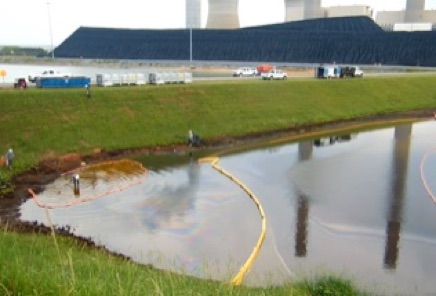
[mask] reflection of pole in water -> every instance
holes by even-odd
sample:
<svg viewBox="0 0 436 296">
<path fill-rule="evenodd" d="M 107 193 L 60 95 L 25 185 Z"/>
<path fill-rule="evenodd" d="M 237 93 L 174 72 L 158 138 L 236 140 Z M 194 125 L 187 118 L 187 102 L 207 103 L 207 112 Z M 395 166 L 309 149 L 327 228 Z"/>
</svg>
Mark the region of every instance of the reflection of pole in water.
<svg viewBox="0 0 436 296">
<path fill-rule="evenodd" d="M 79 174 L 73 174 L 72 178 L 73 184 L 73 190 L 75 195 L 80 195 L 80 179 Z"/>
<path fill-rule="evenodd" d="M 311 141 L 307 141 L 303 142 L 300 142 L 298 145 L 299 160 L 300 162 L 309 160 L 312 158 L 313 150 L 313 146 Z"/>
<path fill-rule="evenodd" d="M 307 253 L 307 244 L 308 224 L 309 208 L 309 204 L 308 197 L 302 193 L 298 191 L 298 202 L 297 223 L 295 237 L 295 255 L 298 257 L 305 257 Z"/>
<path fill-rule="evenodd" d="M 395 143 L 393 157 L 392 180 L 392 190 L 390 194 L 390 200 L 388 217 L 386 231 L 386 239 L 384 263 L 384 267 L 388 269 L 395 269 L 397 264 L 399 250 L 398 248 L 401 231 L 401 225 L 404 197 L 405 187 L 408 165 L 410 146 L 410 141 L 412 129 L 412 124 L 395 127 Z"/>
<path fill-rule="evenodd" d="M 297 190 L 298 201 L 297 208 L 297 217 L 295 239 L 295 256 L 300 257 L 305 257 L 307 253 L 307 244 L 308 228 L 309 206 L 309 197 L 303 193 Z M 299 161 L 306 161 L 312 159 L 313 147 L 312 142 L 300 142 L 298 145 Z"/>
<path fill-rule="evenodd" d="M 188 170 L 189 182 L 190 186 L 198 186 L 199 180 L 199 165 L 197 161 L 196 161 L 192 152 L 189 152 L 189 159 Z"/>
</svg>

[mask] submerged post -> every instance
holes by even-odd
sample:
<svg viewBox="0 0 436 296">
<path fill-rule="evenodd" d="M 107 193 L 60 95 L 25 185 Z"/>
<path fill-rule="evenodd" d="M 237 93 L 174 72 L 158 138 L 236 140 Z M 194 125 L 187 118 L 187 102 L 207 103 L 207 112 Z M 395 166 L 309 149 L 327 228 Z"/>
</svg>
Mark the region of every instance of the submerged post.
<svg viewBox="0 0 436 296">
<path fill-rule="evenodd" d="M 80 178 L 79 174 L 75 174 L 72 176 L 73 186 L 73 190 L 75 195 L 80 195 Z"/>
</svg>

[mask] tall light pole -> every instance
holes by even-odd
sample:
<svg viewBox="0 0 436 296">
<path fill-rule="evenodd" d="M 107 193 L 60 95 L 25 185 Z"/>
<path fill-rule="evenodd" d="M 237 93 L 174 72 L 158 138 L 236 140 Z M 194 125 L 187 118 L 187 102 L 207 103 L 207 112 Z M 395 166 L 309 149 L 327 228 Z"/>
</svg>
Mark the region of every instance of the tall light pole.
<svg viewBox="0 0 436 296">
<path fill-rule="evenodd" d="M 192 67 L 193 55 L 193 45 L 192 41 L 193 37 L 193 29 L 200 28 L 201 26 L 201 4 L 202 0 L 186 0 L 186 8 L 185 6 L 186 12 L 186 28 L 189 29 L 189 39 L 190 63 Z"/>
<path fill-rule="evenodd" d="M 192 41 L 192 24 L 190 27 L 190 64 L 192 67 L 192 61 L 193 57 L 192 52 L 193 48 Z"/>
<path fill-rule="evenodd" d="M 52 32 L 51 21 L 50 6 L 50 2 L 47 2 L 48 14 L 49 28 L 50 34 L 51 48 L 51 52 L 52 58 L 54 61 L 54 54 L 53 41 Z"/>
</svg>

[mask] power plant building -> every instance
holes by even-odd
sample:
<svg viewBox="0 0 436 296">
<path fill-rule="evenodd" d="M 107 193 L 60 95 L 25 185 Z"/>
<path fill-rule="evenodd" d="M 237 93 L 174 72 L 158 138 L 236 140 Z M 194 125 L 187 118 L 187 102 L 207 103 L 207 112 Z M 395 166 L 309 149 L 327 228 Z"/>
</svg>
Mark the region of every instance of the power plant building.
<svg viewBox="0 0 436 296">
<path fill-rule="evenodd" d="M 201 0 L 186 0 L 186 28 L 201 28 Z"/>
<path fill-rule="evenodd" d="M 405 12 L 406 11 L 403 10 L 399 11 L 379 11 L 376 16 L 375 21 L 382 28 L 387 31 L 392 31 L 396 23 L 404 23 L 405 17 Z"/>
<path fill-rule="evenodd" d="M 379 11 L 375 17 L 373 9 L 370 6 L 364 5 L 321 7 L 321 0 L 284 0 L 284 22 L 300 21 L 310 19 L 358 16 L 366 16 L 374 19 L 377 24 L 386 30 L 394 30 L 395 25 L 403 23 L 410 24 L 415 24 L 420 23 L 426 25 L 410 27 L 419 29 L 428 28 L 429 22 L 434 28 L 436 24 L 436 10 L 425 10 L 425 0 L 407 0 L 406 9 L 399 11 Z M 206 29 L 233 29 L 240 28 L 239 15 L 239 0 L 208 0 L 208 17 L 206 25 Z M 200 28 L 201 24 L 201 0 L 186 0 L 186 13 L 187 27 Z"/>
<path fill-rule="evenodd" d="M 321 0 L 284 0 L 285 10 L 285 22 L 298 21 L 309 19 L 320 18 L 324 17 L 324 13 L 321 7 Z"/>
<path fill-rule="evenodd" d="M 375 21 L 379 26 L 388 31 L 395 30 L 395 28 L 403 28 L 402 30 L 406 30 L 405 28 L 409 28 L 408 31 L 429 30 L 436 25 L 436 10 L 425 10 L 425 0 L 407 0 L 406 6 L 406 10 L 396 11 L 382 11 L 378 12 Z"/>
<path fill-rule="evenodd" d="M 404 21 L 407 23 L 414 22 L 421 22 L 422 20 L 422 13 L 424 12 L 425 8 L 425 0 L 407 0 L 406 7 L 405 17 Z"/>
<path fill-rule="evenodd" d="M 285 22 L 298 21 L 304 20 L 305 6 L 305 1 L 303 0 L 285 0 Z"/>
<path fill-rule="evenodd" d="M 334 6 L 326 8 L 325 9 L 325 15 L 330 18 L 333 17 L 339 17 L 358 16 L 366 16 L 372 18 L 373 16 L 373 10 L 370 6 L 360 5 L 354 5 L 352 6 Z"/>
<path fill-rule="evenodd" d="M 324 11 L 321 7 L 321 0 L 305 0 L 305 6 L 304 15 L 305 19 L 310 19 L 321 18 L 325 16 Z"/>
<path fill-rule="evenodd" d="M 208 29 L 233 29 L 240 28 L 239 16 L 238 12 L 239 4 L 239 0 L 208 0 L 208 17 L 206 27 Z"/>
</svg>

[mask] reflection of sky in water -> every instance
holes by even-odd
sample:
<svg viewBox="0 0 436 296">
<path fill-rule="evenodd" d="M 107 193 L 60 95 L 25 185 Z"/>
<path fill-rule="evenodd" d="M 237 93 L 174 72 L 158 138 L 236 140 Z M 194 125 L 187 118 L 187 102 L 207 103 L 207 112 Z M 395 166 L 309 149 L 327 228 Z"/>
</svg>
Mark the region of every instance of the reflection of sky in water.
<svg viewBox="0 0 436 296">
<path fill-rule="evenodd" d="M 152 263 L 157 267 L 181 271 L 202 277 L 210 277 L 228 281 L 244 262 L 256 241 L 260 226 L 256 209 L 245 196 L 241 189 L 213 170 L 209 164 L 200 165 L 195 162 L 178 168 L 157 172 L 150 172 L 141 184 L 88 203 L 83 203 L 71 208 L 51 210 L 50 217 L 57 226 L 70 225 L 74 234 L 92 238 L 99 244 L 105 245 L 109 250 L 125 254 L 142 263 Z M 27 202 L 22 208 L 23 219 L 46 221 L 44 212 L 36 207 L 34 203 Z M 238 246 L 237 250 L 232 249 Z M 44 198 L 44 193 L 40 195 Z"/>
<path fill-rule="evenodd" d="M 398 291 L 402 294 L 424 294 L 436 291 L 434 280 L 436 276 L 436 208 L 422 186 L 419 169 L 423 154 L 430 148 L 436 146 L 436 127 L 434 122 L 413 124 L 410 138 L 407 134 L 408 128 L 385 128 L 378 131 L 357 133 L 348 141 L 340 141 L 324 146 L 314 146 L 311 141 L 294 144 L 286 144 L 222 157 L 219 165 L 245 183 L 259 198 L 265 210 L 267 219 L 267 237 L 257 260 L 244 282 L 250 285 L 280 284 L 285 280 L 327 272 L 339 273 L 358 281 L 362 287 L 388 294 Z M 227 280 L 234 276 L 250 254 L 260 233 L 260 220 L 255 207 L 240 188 L 212 169 L 209 164 L 190 164 L 187 158 L 186 165 L 157 172 L 150 172 L 142 184 L 97 200 L 71 208 L 49 211 L 56 225 L 71 225 L 76 234 L 93 238 L 111 250 L 123 253 L 142 263 L 152 263 L 158 267 L 182 271 L 189 274 L 223 280 Z M 22 206 L 23 219 L 45 221 L 44 212 L 30 200 Z M 436 191 L 436 154 L 428 158 L 425 168 L 427 183 Z"/>
</svg>

